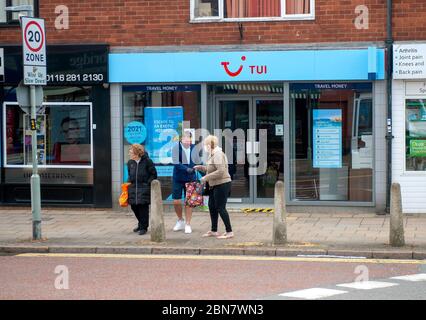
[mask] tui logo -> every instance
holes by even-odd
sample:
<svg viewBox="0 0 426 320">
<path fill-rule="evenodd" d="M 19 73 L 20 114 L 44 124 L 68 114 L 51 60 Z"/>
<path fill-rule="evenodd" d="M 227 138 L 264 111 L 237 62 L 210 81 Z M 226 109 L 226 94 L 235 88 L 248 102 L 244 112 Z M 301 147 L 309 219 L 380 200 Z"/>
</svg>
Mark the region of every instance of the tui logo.
<svg viewBox="0 0 426 320">
<path fill-rule="evenodd" d="M 234 77 L 238 76 L 242 71 L 243 69 L 243 65 L 239 65 L 241 66 L 236 70 L 238 71 L 232 72 L 231 69 L 230 71 L 228 67 L 230 63 L 231 62 L 221 62 L 221 65 L 224 67 L 225 71 L 229 76 Z M 241 58 L 242 61 L 245 61 L 247 57 L 243 56 Z"/>
</svg>

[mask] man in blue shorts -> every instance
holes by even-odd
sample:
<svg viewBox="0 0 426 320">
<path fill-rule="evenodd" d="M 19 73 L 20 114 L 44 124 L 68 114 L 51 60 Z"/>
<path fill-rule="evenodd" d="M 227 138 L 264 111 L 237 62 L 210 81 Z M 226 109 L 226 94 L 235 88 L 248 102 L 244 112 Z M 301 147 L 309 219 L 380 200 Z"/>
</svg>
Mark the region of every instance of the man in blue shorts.
<svg viewBox="0 0 426 320">
<path fill-rule="evenodd" d="M 186 235 L 192 233 L 191 223 L 192 213 L 192 208 L 185 206 L 185 216 L 186 220 L 183 219 L 182 196 L 185 197 L 186 193 L 185 183 L 195 181 L 196 177 L 195 171 L 193 168 L 195 164 L 194 163 L 191 156 L 194 146 L 192 143 L 192 136 L 189 131 L 185 131 L 182 135 L 180 143 L 175 146 L 173 150 L 173 162 L 174 166 L 173 173 L 173 193 L 172 195 L 174 207 L 178 220 L 172 231 L 176 231 L 185 230 Z"/>
</svg>

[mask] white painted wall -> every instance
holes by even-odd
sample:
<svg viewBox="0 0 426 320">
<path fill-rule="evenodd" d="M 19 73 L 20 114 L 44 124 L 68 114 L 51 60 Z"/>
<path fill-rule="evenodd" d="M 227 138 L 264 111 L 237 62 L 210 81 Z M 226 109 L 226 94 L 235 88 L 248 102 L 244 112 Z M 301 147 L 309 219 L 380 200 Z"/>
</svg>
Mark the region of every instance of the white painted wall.
<svg viewBox="0 0 426 320">
<path fill-rule="evenodd" d="M 406 213 L 426 213 L 426 172 L 411 172 L 405 171 L 405 99 L 407 98 L 405 90 L 405 81 L 399 80 L 393 80 L 393 105 L 392 109 L 393 127 L 393 133 L 394 137 L 392 147 L 392 178 L 393 182 L 398 182 L 401 186 L 403 211 Z M 416 98 L 422 98 L 417 96 Z"/>
<path fill-rule="evenodd" d="M 386 142 L 385 138 L 386 132 L 386 116 L 387 112 L 386 97 L 386 81 L 376 81 L 373 88 L 374 100 L 373 98 L 374 117 L 375 151 L 375 200 L 376 206 L 375 211 L 379 213 L 384 212 L 386 205 L 386 169 L 387 171 Z"/>
</svg>

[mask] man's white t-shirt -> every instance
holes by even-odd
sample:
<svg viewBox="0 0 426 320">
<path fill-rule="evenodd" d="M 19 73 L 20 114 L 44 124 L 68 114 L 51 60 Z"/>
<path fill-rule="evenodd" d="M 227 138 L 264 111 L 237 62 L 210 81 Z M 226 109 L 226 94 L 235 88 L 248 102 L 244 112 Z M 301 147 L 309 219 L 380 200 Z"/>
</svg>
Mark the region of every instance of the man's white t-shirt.
<svg viewBox="0 0 426 320">
<path fill-rule="evenodd" d="M 186 148 L 185 148 L 183 144 L 181 143 L 182 148 L 185 153 L 185 154 L 187 161 L 186 163 L 183 162 L 183 158 L 182 160 L 183 164 L 189 164 L 190 162 L 190 147 Z"/>
</svg>

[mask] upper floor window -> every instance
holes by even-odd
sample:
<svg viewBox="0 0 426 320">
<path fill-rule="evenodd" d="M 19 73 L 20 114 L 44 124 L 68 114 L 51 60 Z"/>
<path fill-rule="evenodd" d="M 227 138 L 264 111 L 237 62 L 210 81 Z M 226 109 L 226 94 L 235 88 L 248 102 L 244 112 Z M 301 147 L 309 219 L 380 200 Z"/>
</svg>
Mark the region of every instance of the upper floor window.
<svg viewBox="0 0 426 320">
<path fill-rule="evenodd" d="M 0 0 L 0 24 L 14 24 L 14 23 L 18 24 L 19 16 L 19 12 L 6 12 L 5 8 L 10 6 L 31 5 L 33 6 L 34 14 L 36 16 L 37 16 L 38 10 L 38 0 Z"/>
<path fill-rule="evenodd" d="M 299 19 L 314 19 L 315 0 L 191 0 L 191 21 L 253 21 L 276 20 Z"/>
</svg>

